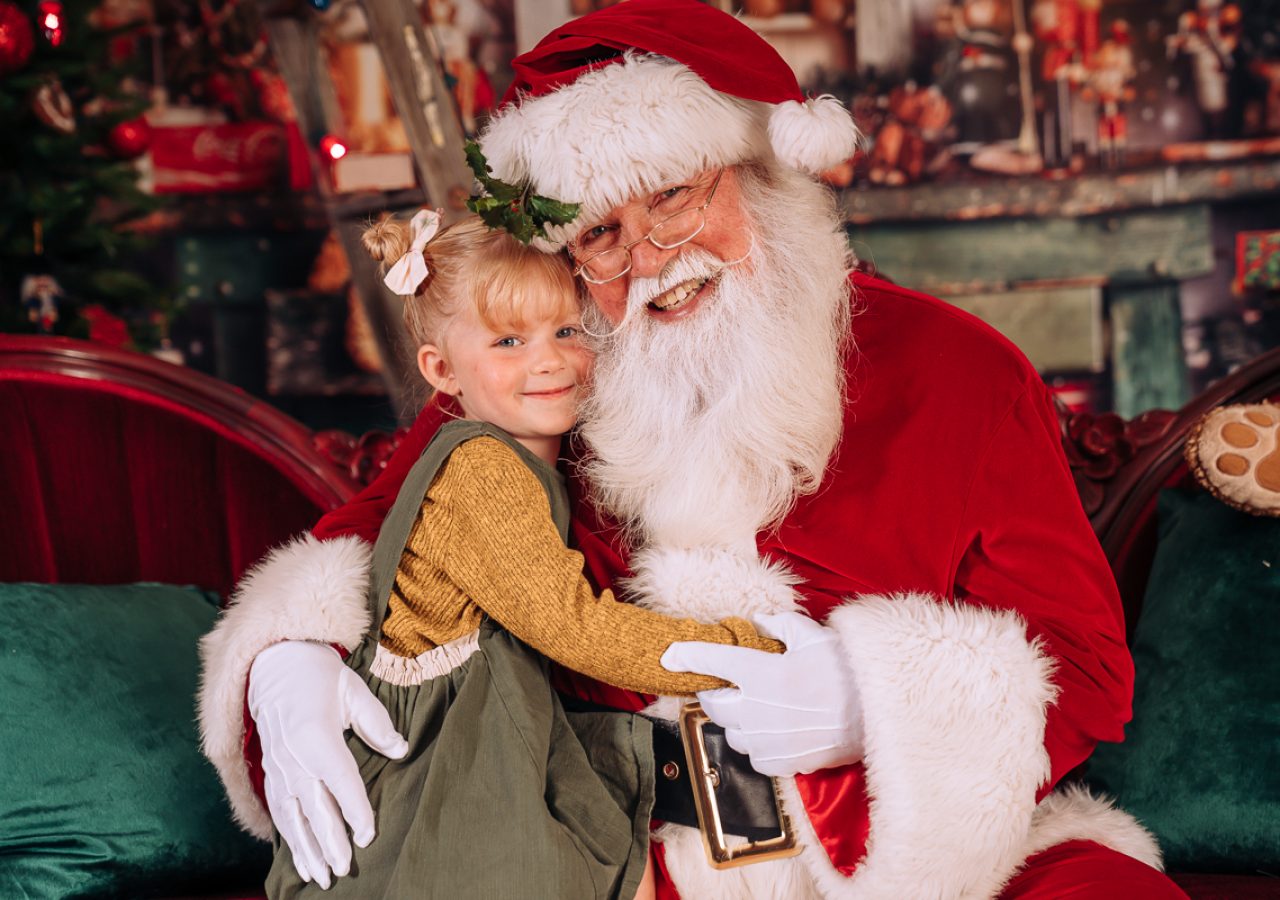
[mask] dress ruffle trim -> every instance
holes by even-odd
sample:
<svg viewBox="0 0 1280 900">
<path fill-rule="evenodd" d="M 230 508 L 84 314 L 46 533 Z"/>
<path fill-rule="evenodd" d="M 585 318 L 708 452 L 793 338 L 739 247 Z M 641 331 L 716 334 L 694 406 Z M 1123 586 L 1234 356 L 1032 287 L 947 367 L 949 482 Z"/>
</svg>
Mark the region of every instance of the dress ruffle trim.
<svg viewBox="0 0 1280 900">
<path fill-rule="evenodd" d="M 376 647 L 375 656 L 370 667 L 370 673 L 386 683 L 404 687 L 416 686 L 428 680 L 451 672 L 467 660 L 478 648 L 478 629 L 468 634 L 426 651 L 415 657 L 405 657 L 392 653 L 380 644 Z"/>
</svg>

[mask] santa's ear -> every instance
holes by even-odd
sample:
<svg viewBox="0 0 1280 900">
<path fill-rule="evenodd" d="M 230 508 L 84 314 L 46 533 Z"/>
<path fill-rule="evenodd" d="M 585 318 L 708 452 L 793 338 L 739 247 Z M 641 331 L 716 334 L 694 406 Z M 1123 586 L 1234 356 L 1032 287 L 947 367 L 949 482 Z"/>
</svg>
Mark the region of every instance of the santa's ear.
<svg viewBox="0 0 1280 900">
<path fill-rule="evenodd" d="M 442 350 L 438 345 L 428 343 L 420 346 L 417 353 L 418 368 L 426 381 L 437 391 L 455 397 L 458 392 L 457 380 L 452 368 Z"/>
</svg>

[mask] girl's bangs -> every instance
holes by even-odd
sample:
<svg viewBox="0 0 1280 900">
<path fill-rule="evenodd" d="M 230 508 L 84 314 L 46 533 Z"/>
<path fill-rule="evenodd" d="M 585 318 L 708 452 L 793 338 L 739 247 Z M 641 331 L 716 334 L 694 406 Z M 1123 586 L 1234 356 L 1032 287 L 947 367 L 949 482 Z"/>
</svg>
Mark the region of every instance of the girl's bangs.
<svg viewBox="0 0 1280 900">
<path fill-rule="evenodd" d="M 521 330 L 533 322 L 564 318 L 575 320 L 580 317 L 580 308 L 572 275 L 567 266 L 558 256 L 549 256 L 538 251 L 519 248 L 516 253 L 493 260 L 483 268 L 474 285 L 474 302 L 482 322 L 493 331 Z"/>
</svg>

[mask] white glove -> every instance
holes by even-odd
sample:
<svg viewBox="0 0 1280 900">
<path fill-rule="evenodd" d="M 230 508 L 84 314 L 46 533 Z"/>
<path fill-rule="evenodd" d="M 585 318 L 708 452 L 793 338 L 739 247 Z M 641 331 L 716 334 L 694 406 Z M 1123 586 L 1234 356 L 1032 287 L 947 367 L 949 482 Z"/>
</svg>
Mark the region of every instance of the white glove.
<svg viewBox="0 0 1280 900">
<path fill-rule="evenodd" d="M 736 646 L 701 642 L 673 642 L 660 659 L 668 671 L 700 673 L 725 679 L 738 687 L 700 692 L 697 696 L 706 714 L 725 729 L 728 745 L 749 756 L 753 767 L 763 775 L 779 777 L 847 764 L 863 758 L 863 723 L 859 693 L 836 633 L 799 612 L 757 616 L 754 620 L 760 633 L 785 643 L 786 651 L 781 655 Z"/>
<path fill-rule="evenodd" d="M 375 751 L 396 760 L 408 753 L 408 743 L 395 729 L 387 710 L 333 648 L 321 643 L 285 640 L 258 653 L 250 670 L 248 705 L 260 737 L 267 804 L 275 826 L 290 849 L 299 876 L 326 889 L 331 885 L 330 873 L 340 877 L 349 873 L 352 851 L 345 826 L 350 825 L 356 846 L 366 847 L 375 837 L 374 816 L 359 770 L 345 742 L 344 730 L 350 728 Z"/>
</svg>

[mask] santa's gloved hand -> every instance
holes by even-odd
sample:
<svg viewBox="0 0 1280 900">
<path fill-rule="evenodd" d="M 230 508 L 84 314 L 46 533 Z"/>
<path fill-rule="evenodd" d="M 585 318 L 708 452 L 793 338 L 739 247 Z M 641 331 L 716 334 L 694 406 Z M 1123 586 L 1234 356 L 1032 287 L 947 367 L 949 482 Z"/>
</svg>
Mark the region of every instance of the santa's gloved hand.
<svg viewBox="0 0 1280 900">
<path fill-rule="evenodd" d="M 856 762 L 863 757 L 863 726 L 860 694 L 836 633 L 799 612 L 757 616 L 754 620 L 761 634 L 784 642 L 787 651 L 777 654 L 735 646 L 700 642 L 673 642 L 660 659 L 668 671 L 699 673 L 727 680 L 738 687 L 700 692 L 697 696 L 707 716 L 726 729 L 726 740 L 735 750 L 749 756 L 753 767 L 762 774 L 778 778 Z"/>
<path fill-rule="evenodd" d="M 375 837 L 374 817 L 361 776 L 343 735 L 349 727 L 375 751 L 395 760 L 405 755 L 409 745 L 394 727 L 386 708 L 331 646 L 307 641 L 284 641 L 268 648 L 257 655 L 250 670 L 248 705 L 260 735 L 267 806 L 277 830 L 289 848 L 299 877 L 328 889 L 332 876 L 344 876 L 350 871 L 352 851 L 346 828 L 350 827 L 357 846 L 366 847 Z"/>
</svg>

